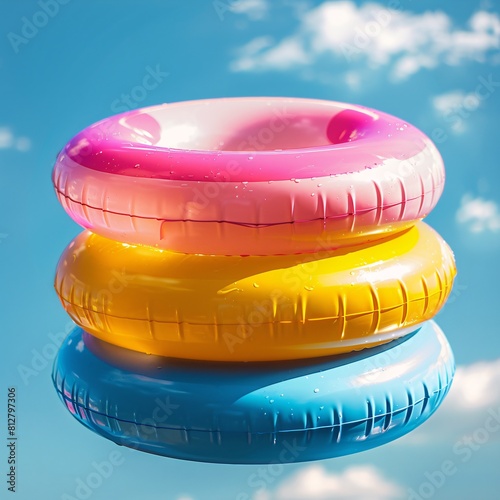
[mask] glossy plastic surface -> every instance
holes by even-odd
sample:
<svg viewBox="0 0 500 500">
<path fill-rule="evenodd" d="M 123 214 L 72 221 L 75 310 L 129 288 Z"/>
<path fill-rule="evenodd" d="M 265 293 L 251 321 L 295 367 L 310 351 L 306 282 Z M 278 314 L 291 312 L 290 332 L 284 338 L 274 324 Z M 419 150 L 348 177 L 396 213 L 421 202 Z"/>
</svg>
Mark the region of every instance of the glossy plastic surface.
<svg viewBox="0 0 500 500">
<path fill-rule="evenodd" d="M 414 330 L 419 323 L 433 317 L 444 303 L 451 289 L 455 273 L 453 254 L 441 237 L 422 221 L 411 229 L 371 244 L 311 255 L 299 255 L 256 257 L 186 255 L 142 246 L 133 246 L 109 240 L 86 231 L 82 233 L 67 247 L 58 264 L 55 287 L 64 307 L 77 324 L 101 339 L 120 346 L 144 352 L 182 358 L 227 361 L 255 361 L 308 358 L 358 350 L 385 342 Z"/>
<path fill-rule="evenodd" d="M 444 185 L 443 163 L 437 149 L 423 133 L 398 118 L 363 107 L 328 101 L 280 98 L 236 98 L 175 103 L 137 110 L 109 118 L 89 127 L 73 138 L 60 153 L 53 171 L 53 180 L 58 198 L 69 215 L 79 224 L 109 238 L 128 243 L 140 243 L 180 252 L 227 255 L 268 255 L 313 252 L 320 248 L 335 248 L 376 239 L 409 226 L 429 213 L 436 204 Z"/>
<path fill-rule="evenodd" d="M 122 445 L 165 456 L 199 461 L 243 464 L 316 460 L 356 453 L 391 441 L 409 432 L 424 422 L 438 407 L 450 387 L 454 370 L 454 360 L 448 342 L 435 323 L 428 322 L 415 334 L 379 347 L 349 355 L 305 361 L 273 363 L 228 364 L 191 362 L 145 355 L 106 344 L 76 328 L 63 343 L 54 365 L 53 380 L 61 400 L 76 419 L 95 432 Z"/>
</svg>

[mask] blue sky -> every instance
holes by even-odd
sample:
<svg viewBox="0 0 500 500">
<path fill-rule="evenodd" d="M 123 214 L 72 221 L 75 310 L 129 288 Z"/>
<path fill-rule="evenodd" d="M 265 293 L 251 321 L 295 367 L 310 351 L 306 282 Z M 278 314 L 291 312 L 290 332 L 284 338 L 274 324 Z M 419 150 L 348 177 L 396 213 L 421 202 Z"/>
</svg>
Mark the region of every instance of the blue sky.
<svg viewBox="0 0 500 500">
<path fill-rule="evenodd" d="M 498 498 L 500 431 L 500 391 L 500 343 L 494 303 L 499 280 L 500 220 L 498 121 L 500 110 L 500 18 L 498 1 L 469 2 L 396 0 L 381 3 L 253 0 L 192 1 L 44 1 L 4 2 L 0 11 L 0 237 L 1 295 L 4 347 L 1 351 L 2 387 L 18 388 L 19 457 L 17 498 L 49 500 L 76 497 L 78 481 L 87 479 L 95 464 L 115 458 L 114 470 L 90 493 L 89 499 L 195 500 L 232 499 L 273 500 L 351 498 L 378 499 L 401 498 Z M 348 457 L 309 464 L 293 464 L 271 470 L 257 466 L 225 466 L 175 461 L 120 448 L 77 425 L 58 400 L 49 377 L 55 346 L 71 325 L 52 288 L 55 265 L 66 244 L 80 231 L 59 205 L 51 188 L 50 173 L 56 154 L 71 137 L 87 125 L 122 109 L 173 101 L 240 95 L 301 96 L 359 103 L 397 115 L 434 137 L 447 168 L 447 183 L 441 201 L 427 220 L 454 249 L 459 271 L 451 299 L 437 318 L 455 352 L 458 368 L 455 385 L 440 411 L 417 431 L 387 446 Z M 155 72 L 158 86 L 146 92 L 139 88 L 147 72 Z M 263 475 L 266 490 L 255 488 L 254 474 Z M 0 462 L 6 470 L 6 452 Z"/>
</svg>

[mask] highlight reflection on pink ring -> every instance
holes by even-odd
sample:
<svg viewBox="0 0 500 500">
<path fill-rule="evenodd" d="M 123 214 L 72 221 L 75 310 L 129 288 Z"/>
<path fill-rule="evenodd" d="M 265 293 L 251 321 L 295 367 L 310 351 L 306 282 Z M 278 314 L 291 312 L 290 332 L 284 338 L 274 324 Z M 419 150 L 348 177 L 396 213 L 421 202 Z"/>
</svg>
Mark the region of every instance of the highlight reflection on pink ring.
<svg viewBox="0 0 500 500">
<path fill-rule="evenodd" d="M 145 244 L 180 252 L 232 255 L 262 255 L 310 252 L 365 242 L 408 227 L 429 213 L 436 204 L 444 186 L 444 170 L 441 158 L 432 142 L 419 130 L 397 118 L 368 108 L 335 102 L 306 99 L 256 97 L 192 101 L 161 105 L 132 111 L 106 119 L 87 128 L 70 140 L 58 157 L 53 173 L 54 186 L 59 199 L 70 216 L 82 226 L 106 237 L 132 244 Z"/>
</svg>

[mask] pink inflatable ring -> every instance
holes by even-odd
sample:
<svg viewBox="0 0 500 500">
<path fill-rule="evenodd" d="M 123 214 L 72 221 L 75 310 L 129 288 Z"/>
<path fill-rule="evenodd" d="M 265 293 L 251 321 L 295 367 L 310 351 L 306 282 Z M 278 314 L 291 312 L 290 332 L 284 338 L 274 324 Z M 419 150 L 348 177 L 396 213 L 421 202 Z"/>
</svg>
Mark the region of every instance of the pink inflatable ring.
<svg viewBox="0 0 500 500">
<path fill-rule="evenodd" d="M 53 173 L 53 181 L 58 198 L 67 212 L 77 223 L 103 236 L 127 243 L 150 245 L 179 252 L 230 255 L 265 255 L 310 252 L 366 242 L 406 228 L 429 213 L 443 190 L 444 174 L 442 159 L 432 142 L 419 130 L 397 118 L 368 108 L 335 102 L 305 99 L 255 97 L 206 100 L 165 104 L 124 113 L 96 123 L 75 136 L 59 154 Z"/>
</svg>

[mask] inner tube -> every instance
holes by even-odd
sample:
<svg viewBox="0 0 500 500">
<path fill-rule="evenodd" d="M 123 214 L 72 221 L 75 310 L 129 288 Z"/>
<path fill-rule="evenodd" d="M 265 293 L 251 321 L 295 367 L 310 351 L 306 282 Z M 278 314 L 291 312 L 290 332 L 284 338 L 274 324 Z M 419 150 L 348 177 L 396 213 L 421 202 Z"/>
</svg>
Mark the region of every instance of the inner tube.
<svg viewBox="0 0 500 500">
<path fill-rule="evenodd" d="M 197 362 L 152 356 L 113 346 L 75 328 L 63 343 L 54 364 L 53 381 L 59 397 L 72 415 L 81 423 L 98 434 L 119 444 L 154 454 L 181 459 L 232 464 L 252 464 L 293 461 L 298 462 L 330 458 L 364 451 L 391 441 L 411 431 L 428 419 L 440 404 L 450 388 L 454 371 L 453 356 L 446 338 L 434 322 L 428 321 L 415 333 L 385 345 L 351 354 L 319 359 L 268 363 L 222 363 Z"/>
<path fill-rule="evenodd" d="M 53 172 L 53 183 L 59 200 L 69 215 L 79 224 L 105 237 L 132 244 L 145 244 L 178 252 L 226 255 L 270 255 L 314 252 L 321 248 L 333 249 L 373 240 L 407 228 L 430 212 L 442 193 L 445 178 L 442 160 L 435 146 L 422 132 L 398 118 L 369 108 L 343 103 L 309 99 L 255 97 L 180 102 L 135 110 L 105 119 L 87 128 L 71 139 L 58 156 Z"/>
<path fill-rule="evenodd" d="M 183 358 L 218 361 L 259 361 L 306 358 L 348 352 L 380 344 L 415 330 L 421 322 L 432 318 L 441 308 L 450 292 L 456 271 L 452 252 L 439 235 L 421 221 L 410 229 L 374 243 L 311 255 L 263 256 L 258 257 L 187 255 L 141 246 L 132 246 L 107 239 L 87 231 L 76 237 L 63 253 L 56 272 L 55 287 L 63 306 L 75 322 L 91 334 L 113 344 L 147 353 Z"/>
</svg>

